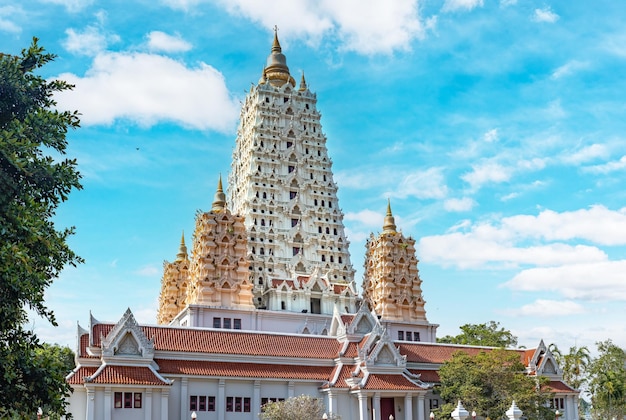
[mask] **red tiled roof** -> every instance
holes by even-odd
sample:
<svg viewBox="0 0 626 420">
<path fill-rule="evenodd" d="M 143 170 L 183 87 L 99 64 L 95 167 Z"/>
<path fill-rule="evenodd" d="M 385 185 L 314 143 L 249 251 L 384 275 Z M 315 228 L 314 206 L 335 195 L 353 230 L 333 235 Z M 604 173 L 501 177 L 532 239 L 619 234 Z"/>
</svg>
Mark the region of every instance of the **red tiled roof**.
<svg viewBox="0 0 626 420">
<path fill-rule="evenodd" d="M 276 288 L 283 284 L 284 283 L 286 283 L 289 288 L 294 289 L 294 281 L 292 280 L 276 279 L 272 279 L 272 287 Z"/>
<path fill-rule="evenodd" d="M 553 392 L 559 392 L 574 393 L 578 394 L 580 392 L 561 381 L 550 381 L 549 385 L 548 386 L 549 390 Z"/>
<path fill-rule="evenodd" d="M 355 315 L 342 314 L 341 316 L 340 314 L 341 319 L 344 324 L 345 325 L 349 325 L 352 321 L 353 320 Z"/>
<path fill-rule="evenodd" d="M 407 361 L 415 363 L 433 363 L 440 364 L 451 358 L 453 354 L 459 351 L 464 352 L 472 356 L 484 351 L 490 351 L 494 348 L 486 347 L 479 347 L 427 344 L 399 342 L 395 344 L 400 348 L 400 353 L 407 356 Z M 509 350 L 509 351 L 518 353 L 523 362 L 525 350 Z"/>
<path fill-rule="evenodd" d="M 73 384 L 75 385 L 84 383 L 84 377 L 93 375 L 98 368 L 99 367 L 94 367 L 88 366 L 90 367 L 80 367 L 77 371 L 72 373 L 67 380 L 68 384 Z"/>
<path fill-rule="evenodd" d="M 335 284 L 334 286 L 333 284 L 333 290 L 335 294 L 340 294 L 348 287 L 345 285 L 339 285 Z"/>
<path fill-rule="evenodd" d="M 440 379 L 438 371 L 432 370 L 421 370 L 409 369 L 409 370 L 412 374 L 419 375 L 419 380 L 430 383 L 439 383 Z"/>
<path fill-rule="evenodd" d="M 89 335 L 90 334 L 86 333 L 82 335 L 81 334 L 79 341 L 79 347 L 78 351 L 79 357 L 82 357 L 95 358 L 97 357 L 88 355 L 87 350 L 88 345 L 89 347 Z"/>
<path fill-rule="evenodd" d="M 391 374 L 370 374 L 366 383 L 363 389 L 390 390 L 419 390 L 423 389 L 410 381 L 404 376 L 399 374 L 395 375 Z"/>
<path fill-rule="evenodd" d="M 334 366 L 281 365 L 248 363 L 222 362 L 181 360 L 161 359 L 154 360 L 160 368 L 159 373 L 164 374 L 177 374 L 207 376 L 224 376 L 254 378 L 272 378 L 329 381 Z"/>
<path fill-rule="evenodd" d="M 349 388 L 349 387 L 345 380 L 352 377 L 352 373 L 353 373 L 355 369 L 355 365 L 343 365 L 335 383 L 332 387 L 339 388 Z M 360 373 L 358 377 L 362 377 L 362 373 Z M 334 371 L 331 379 L 334 377 Z"/>
<path fill-rule="evenodd" d="M 348 342 L 344 353 L 343 356 L 346 357 L 354 358 L 358 356 L 358 352 L 357 343 L 355 342 Z"/>
<path fill-rule="evenodd" d="M 221 354 L 232 354 L 258 356 L 312 358 L 333 359 L 337 356 L 342 344 L 332 337 L 320 336 L 298 336 L 231 331 L 220 331 L 204 329 L 141 326 L 142 331 L 148 339 L 154 339 L 154 347 L 156 351 L 167 351 L 194 352 Z M 101 346 L 100 335 L 95 333 L 97 328 L 104 330 L 102 323 L 94 328 L 94 346 Z"/>
<path fill-rule="evenodd" d="M 103 384 L 143 385 L 170 385 L 157 377 L 151 369 L 147 367 L 125 366 L 115 366 L 107 365 L 97 376 L 89 381 L 90 383 Z"/>
</svg>

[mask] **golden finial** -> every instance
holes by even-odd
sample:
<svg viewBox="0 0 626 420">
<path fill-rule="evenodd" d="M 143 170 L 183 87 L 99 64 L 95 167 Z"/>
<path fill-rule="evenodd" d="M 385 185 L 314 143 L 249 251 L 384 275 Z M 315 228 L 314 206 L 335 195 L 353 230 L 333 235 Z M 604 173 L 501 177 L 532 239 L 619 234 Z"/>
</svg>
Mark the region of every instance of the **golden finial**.
<svg viewBox="0 0 626 420">
<path fill-rule="evenodd" d="M 302 73 L 300 84 L 299 91 L 305 91 L 307 88 L 307 86 L 305 78 L 304 71 Z"/>
<path fill-rule="evenodd" d="M 282 51 L 278 38 L 277 34 L 278 30 L 278 28 L 275 24 L 274 29 L 274 38 L 271 52 L 278 52 L 280 53 Z"/>
<path fill-rule="evenodd" d="M 187 259 L 187 249 L 185 243 L 184 234 L 184 230 L 183 230 L 178 254 L 177 255 L 176 261 L 182 261 Z"/>
<path fill-rule="evenodd" d="M 390 233 L 394 234 L 396 233 L 396 229 L 395 220 L 392 214 L 390 203 L 390 199 L 388 199 L 387 213 L 384 219 L 383 229 L 383 233 Z"/>
<path fill-rule="evenodd" d="M 218 182 L 217 188 L 212 205 L 211 211 L 216 212 L 220 212 L 224 210 L 226 205 L 226 197 L 223 191 L 221 174 L 220 174 Z"/>
</svg>

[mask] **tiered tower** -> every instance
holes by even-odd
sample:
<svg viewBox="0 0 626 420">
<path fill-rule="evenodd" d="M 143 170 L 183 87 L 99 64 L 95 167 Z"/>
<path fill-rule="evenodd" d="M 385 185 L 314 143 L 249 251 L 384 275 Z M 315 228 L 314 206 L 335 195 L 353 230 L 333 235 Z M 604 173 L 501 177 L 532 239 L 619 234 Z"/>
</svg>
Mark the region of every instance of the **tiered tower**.
<svg viewBox="0 0 626 420">
<path fill-rule="evenodd" d="M 303 74 L 298 88 L 291 75 L 275 31 L 271 52 L 258 85 L 252 87 L 242 108 L 230 176 L 228 193 L 233 213 L 244 215 L 248 238 L 248 252 L 250 265 L 250 280 L 254 285 L 254 301 L 257 308 L 331 314 L 337 298 L 341 298 L 341 310 L 355 311 L 357 298 L 347 239 L 344 232 L 343 215 L 338 205 L 336 184 L 333 180 L 332 162 L 327 153 L 326 140 L 320 122 L 321 115 L 316 109 L 316 95 L 309 90 Z M 289 292 L 290 302 L 286 301 L 285 294 Z"/>
<path fill-rule="evenodd" d="M 415 255 L 415 240 L 397 231 L 389 202 L 386 216 L 384 220 L 383 232 L 377 236 L 371 235 L 366 245 L 365 268 L 363 287 L 363 299 L 380 317 L 381 321 L 392 321 L 408 323 L 427 323 L 421 287 L 422 282 L 419 276 L 417 265 L 418 261 Z"/>
<path fill-rule="evenodd" d="M 158 324 L 168 324 L 185 306 L 188 281 L 188 272 L 190 265 L 188 257 L 183 233 L 181 240 L 179 252 L 176 257 L 176 260 L 172 263 L 165 261 L 163 265 L 164 272 L 163 273 L 157 318 Z"/>
<path fill-rule="evenodd" d="M 247 239 L 243 217 L 234 215 L 226 208 L 225 195 L 222 188 L 222 182 L 220 177 L 211 211 L 197 214 L 191 262 L 188 258 L 183 236 L 176 261 L 172 263 L 165 262 L 157 319 L 158 324 L 167 324 L 182 310 L 188 305 L 194 304 L 205 306 L 244 309 L 253 309 L 252 286 L 249 280 L 247 249 Z"/>
</svg>

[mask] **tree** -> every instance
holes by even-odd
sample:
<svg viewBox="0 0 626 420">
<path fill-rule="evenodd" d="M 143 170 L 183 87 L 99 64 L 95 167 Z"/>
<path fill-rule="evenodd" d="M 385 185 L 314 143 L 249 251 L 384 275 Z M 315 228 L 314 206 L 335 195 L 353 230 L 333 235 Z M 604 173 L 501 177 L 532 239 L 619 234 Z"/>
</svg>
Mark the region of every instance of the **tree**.
<svg viewBox="0 0 626 420">
<path fill-rule="evenodd" d="M 555 415 L 545 406 L 551 395 L 544 386 L 548 383 L 548 378 L 538 377 L 532 377 L 525 374 L 525 367 L 517 353 L 501 349 L 496 349 L 489 351 L 485 351 L 473 356 L 461 351 L 455 353 L 452 358 L 444 363 L 439 370 L 440 382 L 436 389 L 444 402 L 436 418 L 448 418 L 460 399 L 468 411 L 476 411 L 480 416 L 495 419 L 502 418 L 514 400 L 527 419 L 552 419 Z"/>
<path fill-rule="evenodd" d="M 592 411 L 592 415 L 594 419 L 622 418 L 626 413 L 626 354 L 624 350 L 613 344 L 611 340 L 596 343 L 598 350 L 598 355 L 591 363 L 589 367 L 590 378 L 589 385 L 589 391 L 591 395 Z"/>
<path fill-rule="evenodd" d="M 466 324 L 460 327 L 462 333 L 456 336 L 452 336 L 448 335 L 437 339 L 437 342 L 445 343 L 471 345 L 497 347 L 508 348 L 517 346 L 518 339 L 510 331 L 500 327 L 500 323 L 493 321 L 489 321 L 489 323 L 479 324 Z"/>
<path fill-rule="evenodd" d="M 33 73 L 56 57 L 40 47 L 35 37 L 30 47 L 22 51 L 20 56 L 0 54 L 0 314 L 0 382 L 0 417 L 35 417 L 38 407 L 49 407 L 52 412 L 65 413 L 65 397 L 71 388 L 60 375 L 49 374 L 56 369 L 52 359 L 37 352 L 44 349 L 35 334 L 26 328 L 28 308 L 56 326 L 54 313 L 45 306 L 44 292 L 67 264 L 76 265 L 82 261 L 69 247 L 66 241 L 73 229 L 57 229 L 52 219 L 59 204 L 67 199 L 72 190 L 81 188 L 75 160 L 64 158 L 67 145 L 66 136 L 68 129 L 79 127 L 78 112 L 57 111 L 53 93 L 73 88 L 65 82 L 56 80 L 48 81 Z"/>
<path fill-rule="evenodd" d="M 264 405 L 259 419 L 266 420 L 314 420 L 321 419 L 324 413 L 324 406 L 321 400 L 307 395 L 301 395 L 301 396 L 290 398 L 284 401 L 270 402 Z M 339 417 L 329 414 L 328 419 L 339 419 Z"/>
<path fill-rule="evenodd" d="M 588 348 L 585 346 L 580 347 L 574 346 L 570 347 L 569 353 L 563 354 L 555 344 L 551 344 L 549 348 L 556 360 L 563 373 L 563 381 L 575 389 L 581 389 L 588 383 L 588 371 L 591 361 L 591 357 Z M 581 419 L 585 411 L 585 401 L 581 398 L 579 401 L 579 415 Z"/>
</svg>

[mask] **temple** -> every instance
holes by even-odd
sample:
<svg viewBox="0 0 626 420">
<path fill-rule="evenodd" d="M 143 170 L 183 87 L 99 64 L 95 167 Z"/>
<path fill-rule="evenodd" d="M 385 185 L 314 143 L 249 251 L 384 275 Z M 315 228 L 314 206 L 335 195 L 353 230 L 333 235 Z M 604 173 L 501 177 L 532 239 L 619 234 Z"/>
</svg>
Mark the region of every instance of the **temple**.
<svg viewBox="0 0 626 420">
<path fill-rule="evenodd" d="M 220 175 L 210 210 L 197 214 L 189 253 L 183 234 L 174 262 L 164 262 L 156 325 L 139 325 L 130 309 L 116 322 L 102 322 L 91 316 L 88 328 L 77 327 L 77 367 L 67 378 L 74 391 L 69 401 L 73 418 L 91 420 L 130 419 L 190 419 L 257 419 L 265 403 L 305 394 L 322 399 L 328 415 L 357 420 L 426 420 L 442 403 L 432 388 L 439 382 L 438 369 L 456 350 L 476 354 L 491 348 L 436 344 L 437 324 L 428 322 L 414 241 L 397 227 L 389 201 L 380 233 L 372 233 L 366 244 L 364 274 L 361 288 L 356 285 L 333 172 L 318 111 L 316 94 L 310 91 L 303 74 L 296 85 L 275 32 L 272 46 L 258 84 L 252 87 L 243 103 L 226 193 Z M 563 413 L 562 420 L 578 420 L 578 391 L 562 382 L 562 373 L 543 341 L 535 349 L 509 350 L 518 354 L 529 375 L 548 376 L 555 406 Z"/>
</svg>

